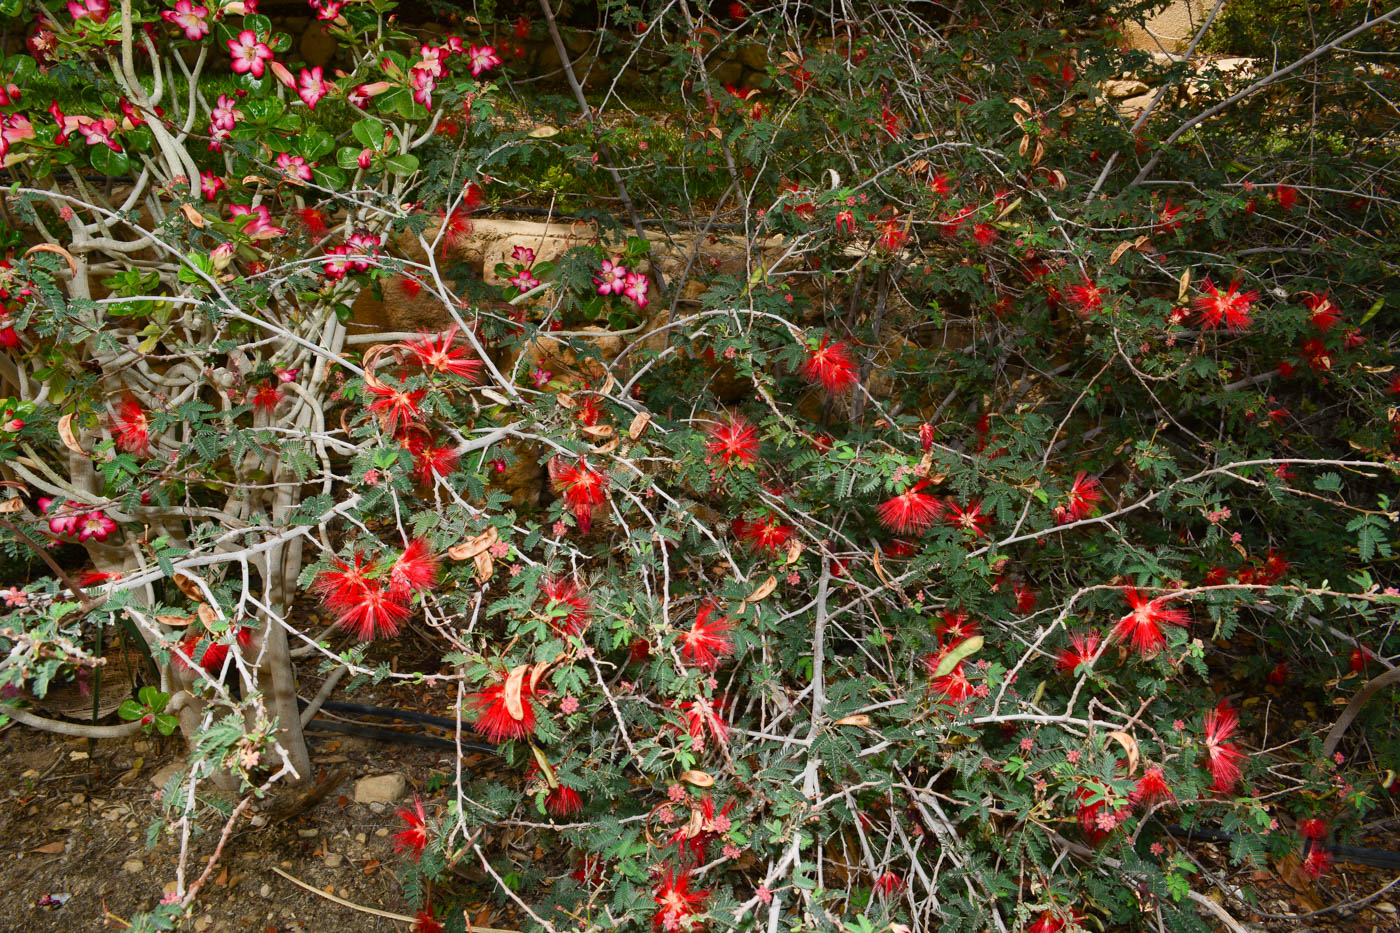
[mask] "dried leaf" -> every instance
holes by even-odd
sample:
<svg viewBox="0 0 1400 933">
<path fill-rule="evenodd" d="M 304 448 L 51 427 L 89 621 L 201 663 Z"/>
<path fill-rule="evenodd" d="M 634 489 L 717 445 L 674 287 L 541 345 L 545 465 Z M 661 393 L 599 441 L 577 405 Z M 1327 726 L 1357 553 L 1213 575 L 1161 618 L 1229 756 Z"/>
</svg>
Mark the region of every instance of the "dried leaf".
<svg viewBox="0 0 1400 933">
<path fill-rule="evenodd" d="M 1123 241 L 1114 249 L 1110 256 L 1109 261 L 1110 266 L 1115 265 L 1127 251 L 1133 247 L 1133 241 Z"/>
<path fill-rule="evenodd" d="M 603 424 L 582 427 L 582 432 L 590 437 L 603 438 L 613 437 L 614 432 L 612 425 Z"/>
<path fill-rule="evenodd" d="M 177 586 L 186 597 L 196 602 L 204 602 L 205 598 L 203 590 L 193 578 L 182 572 L 176 572 L 172 577 Z"/>
<path fill-rule="evenodd" d="M 576 407 L 576 403 L 570 394 L 561 392 L 556 395 L 556 401 L 559 406 L 568 409 L 572 409 Z"/>
<path fill-rule="evenodd" d="M 510 400 L 489 388 L 482 388 L 480 393 L 492 401 L 501 405 L 508 406 L 512 404 Z"/>
<path fill-rule="evenodd" d="M 777 578 L 773 575 L 769 575 L 760 586 L 746 597 L 746 602 L 755 603 L 760 601 L 770 595 L 776 589 L 777 583 Z"/>
<path fill-rule="evenodd" d="M 793 539 L 789 543 L 783 565 L 786 566 L 791 565 L 799 559 L 803 551 L 803 547 L 800 541 Z"/>
<path fill-rule="evenodd" d="M 0 502 L 0 514 L 10 514 L 21 511 L 26 507 L 23 501 L 20 497 L 13 497 Z"/>
<path fill-rule="evenodd" d="M 853 726 L 867 728 L 872 725 L 872 721 L 871 717 L 865 714 L 854 714 L 842 718 L 835 721 L 834 725 Z"/>
<path fill-rule="evenodd" d="M 72 452 L 82 454 L 86 453 L 78 442 L 72 426 L 75 413 L 69 413 L 60 418 L 57 425 L 59 436 L 63 444 Z"/>
<path fill-rule="evenodd" d="M 185 627 L 191 624 L 194 620 L 194 616 L 164 615 L 157 615 L 154 618 L 157 623 L 168 627 L 177 628 Z"/>
<path fill-rule="evenodd" d="M 649 412 L 643 411 L 637 413 L 630 424 L 627 432 L 630 439 L 636 441 L 645 430 L 651 420 L 651 416 Z"/>
<path fill-rule="evenodd" d="M 1127 773 L 1130 777 L 1135 772 L 1140 760 L 1140 754 L 1138 744 L 1130 734 L 1121 731 L 1108 732 L 1109 737 L 1117 741 L 1124 749 L 1128 757 L 1128 769 Z"/>
<path fill-rule="evenodd" d="M 196 228 L 202 229 L 206 226 L 206 222 L 201 213 L 190 204 L 186 203 L 181 205 L 181 212 L 189 223 Z"/>
<path fill-rule="evenodd" d="M 61 840 L 39 846 L 31 851 L 42 854 L 56 855 L 64 851 L 66 843 Z"/>
<path fill-rule="evenodd" d="M 483 552 L 476 555 L 473 559 L 475 567 L 475 575 L 478 581 L 484 584 L 488 581 L 493 574 L 494 570 L 494 563 L 489 553 Z"/>
<path fill-rule="evenodd" d="M 518 722 L 524 719 L 524 709 L 522 695 L 524 680 L 529 670 L 530 665 L 522 665 L 510 670 L 506 680 L 503 694 L 507 711 L 511 717 Z"/>
<path fill-rule="evenodd" d="M 715 783 L 713 776 L 706 772 L 698 770 L 688 770 L 681 773 L 679 777 L 683 781 L 697 787 L 704 788 L 712 787 Z"/>
<path fill-rule="evenodd" d="M 1190 268 L 1186 268 L 1180 276 L 1177 298 L 1177 303 L 1183 303 L 1188 293 L 1192 278 Z"/>
<path fill-rule="evenodd" d="M 620 441 L 618 438 L 613 438 L 605 444 L 590 448 L 591 452 L 598 455 L 605 455 L 610 454 L 618 448 Z"/>
</svg>

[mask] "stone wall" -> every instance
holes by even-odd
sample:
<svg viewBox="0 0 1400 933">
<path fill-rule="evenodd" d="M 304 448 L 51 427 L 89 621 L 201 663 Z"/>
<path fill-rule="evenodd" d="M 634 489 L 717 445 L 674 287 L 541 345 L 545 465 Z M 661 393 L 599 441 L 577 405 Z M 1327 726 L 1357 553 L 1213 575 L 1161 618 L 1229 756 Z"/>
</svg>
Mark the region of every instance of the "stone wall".
<svg viewBox="0 0 1400 933">
<path fill-rule="evenodd" d="M 1174 52 L 1183 51 L 1204 23 L 1213 5 L 1213 0 L 1175 0 L 1169 6 L 1141 26 L 1137 24 L 1127 24 L 1124 30 L 1132 47 L 1151 51 Z"/>
</svg>

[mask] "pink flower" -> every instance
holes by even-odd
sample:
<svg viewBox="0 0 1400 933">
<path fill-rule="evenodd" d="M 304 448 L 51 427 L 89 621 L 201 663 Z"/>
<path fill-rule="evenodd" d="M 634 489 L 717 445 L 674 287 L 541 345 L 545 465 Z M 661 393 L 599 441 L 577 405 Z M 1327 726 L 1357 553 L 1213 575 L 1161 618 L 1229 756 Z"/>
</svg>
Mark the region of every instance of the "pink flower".
<svg viewBox="0 0 1400 933">
<path fill-rule="evenodd" d="M 201 192 L 205 200 L 214 200 L 220 190 L 227 186 L 223 178 L 216 175 L 210 171 L 201 172 L 200 181 Z"/>
<path fill-rule="evenodd" d="M 122 153 L 122 147 L 111 138 L 111 134 L 116 131 L 117 127 L 115 120 L 108 118 L 99 121 L 88 117 L 78 117 L 77 131 L 83 136 L 89 146 L 98 145 L 104 145 L 115 152 Z"/>
<path fill-rule="evenodd" d="M 307 164 L 304 158 L 300 156 L 293 156 L 286 152 L 277 154 L 276 165 L 290 178 L 305 181 L 312 180 L 313 175 L 311 166 Z"/>
<path fill-rule="evenodd" d="M 272 225 L 269 210 L 266 205 L 251 206 L 235 204 L 229 206 L 229 214 L 231 218 L 250 216 L 254 218 L 242 227 L 244 233 L 254 240 L 258 240 L 274 238 L 286 234 L 286 229 Z"/>
<path fill-rule="evenodd" d="M 25 592 L 16 587 L 12 586 L 8 588 L 0 591 L 0 599 L 2 599 L 7 607 L 14 608 L 23 607 L 28 604 L 28 598 Z"/>
<path fill-rule="evenodd" d="M 118 528 L 117 523 L 111 519 L 100 510 L 83 514 L 77 521 L 77 533 L 80 541 L 94 540 L 100 542 L 105 542 L 110 534 Z"/>
<path fill-rule="evenodd" d="M 512 260 L 523 264 L 527 266 L 532 265 L 535 260 L 535 253 L 533 249 L 527 247 L 516 245 L 512 251 Z"/>
<path fill-rule="evenodd" d="M 541 284 L 532 274 L 528 269 L 523 269 L 514 276 L 509 278 L 508 282 L 518 288 L 522 294 L 528 292 Z"/>
<path fill-rule="evenodd" d="M 298 95 L 307 105 L 309 109 L 314 109 L 319 100 L 329 92 L 330 85 L 323 80 L 321 67 L 317 66 L 310 69 L 301 69 L 299 77 Z"/>
<path fill-rule="evenodd" d="M 341 281 L 350 270 L 351 262 L 347 257 L 357 251 L 347 245 L 327 248 L 322 258 L 323 266 L 323 274 L 331 281 Z"/>
<path fill-rule="evenodd" d="M 622 294 L 627 285 L 628 269 L 622 265 L 620 256 L 615 256 L 610 260 L 604 260 L 598 276 L 593 279 L 599 295 Z"/>
<path fill-rule="evenodd" d="M 389 82 L 382 81 L 366 84 L 361 84 L 352 89 L 347 96 L 347 101 L 353 106 L 362 110 L 367 109 L 369 100 L 391 89 L 393 85 Z"/>
<path fill-rule="evenodd" d="M 210 33 L 207 18 L 209 10 L 204 6 L 195 6 L 188 0 L 178 0 L 173 10 L 162 11 L 161 17 L 167 22 L 183 30 L 186 38 L 192 41 L 197 41 Z"/>
<path fill-rule="evenodd" d="M 99 25 L 106 22 L 110 15 L 110 6 L 108 0 L 83 0 L 83 2 L 77 2 L 70 0 L 67 5 L 70 14 L 76 23 L 84 18 L 89 18 Z"/>
<path fill-rule="evenodd" d="M 569 696 L 561 700 L 560 709 L 563 714 L 571 714 L 577 711 L 579 707 L 579 702 L 575 697 Z M 3 596 L 3 591 L 0 591 L 0 596 Z"/>
<path fill-rule="evenodd" d="M 237 120 L 244 116 L 236 107 L 237 102 L 236 98 L 221 94 L 217 100 L 217 104 L 211 111 L 211 127 L 230 131 L 235 128 Z"/>
<path fill-rule="evenodd" d="M 501 64 L 502 60 L 497 54 L 493 46 L 488 45 L 483 47 L 469 46 L 468 56 L 473 77 L 479 77 L 483 73 Z"/>
<path fill-rule="evenodd" d="M 636 273 L 630 273 L 626 276 L 622 294 L 636 303 L 639 309 L 645 309 L 649 302 L 648 294 L 649 286 L 649 280 L 644 274 Z"/>
<path fill-rule="evenodd" d="M 309 4 L 317 13 L 317 19 L 326 21 L 333 20 L 339 15 L 340 11 L 344 4 L 345 0 L 309 0 Z"/>
<path fill-rule="evenodd" d="M 413 99 L 427 108 L 432 106 L 432 96 L 436 87 L 437 79 L 426 70 L 415 66 L 411 75 L 411 82 L 413 89 Z"/>
<path fill-rule="evenodd" d="M 239 74 L 248 73 L 258 80 L 264 76 L 265 62 L 273 57 L 273 50 L 258 38 L 257 34 L 250 30 L 242 30 L 236 39 L 227 40 L 227 44 L 233 59 L 232 68 L 234 72 Z"/>
</svg>

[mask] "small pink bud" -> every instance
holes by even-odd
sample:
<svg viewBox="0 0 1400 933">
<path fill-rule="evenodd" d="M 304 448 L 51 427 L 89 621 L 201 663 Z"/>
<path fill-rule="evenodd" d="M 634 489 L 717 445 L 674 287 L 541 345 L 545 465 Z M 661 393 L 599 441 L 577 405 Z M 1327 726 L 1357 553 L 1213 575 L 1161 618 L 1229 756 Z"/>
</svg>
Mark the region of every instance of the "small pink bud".
<svg viewBox="0 0 1400 933">
<path fill-rule="evenodd" d="M 373 151 L 367 148 L 361 150 L 357 158 L 357 164 L 362 169 L 368 169 L 370 168 Z"/>
</svg>

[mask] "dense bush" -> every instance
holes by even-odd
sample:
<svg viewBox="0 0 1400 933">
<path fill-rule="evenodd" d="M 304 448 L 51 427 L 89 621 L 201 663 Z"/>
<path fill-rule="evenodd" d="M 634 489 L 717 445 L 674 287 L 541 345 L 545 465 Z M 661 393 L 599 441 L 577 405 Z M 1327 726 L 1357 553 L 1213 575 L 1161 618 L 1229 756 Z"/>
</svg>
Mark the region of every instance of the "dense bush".
<svg viewBox="0 0 1400 933">
<path fill-rule="evenodd" d="M 312 2 L 341 48 L 325 69 L 302 67 L 289 37 L 251 3 L 24 3 L 29 52 L 11 56 L 3 109 L 10 257 L 0 371 L 9 412 L 0 460 L 15 497 L 0 525 L 7 553 L 38 568 L 3 621 L 5 682 L 41 696 L 50 680 L 99 663 L 97 634 L 126 625 L 162 671 L 108 734 L 183 730 L 191 765 L 161 796 L 183 860 L 207 859 L 139 926 L 167 929 L 188 911 L 214 864 L 213 841 L 266 794 L 311 778 L 288 643 L 302 644 L 346 688 L 389 679 L 418 683 L 504 757 L 512 781 L 457 774 L 442 795 L 403 812 L 404 885 L 423 918 L 460 930 L 467 872 L 541 928 L 1059 930 L 1133 922 L 1196 929 L 1209 885 L 1165 828 L 1203 823 L 1230 831 L 1237 864 L 1297 853 L 1316 876 L 1328 871 L 1328 845 L 1386 806 L 1397 746 L 1393 699 L 1380 694 L 1341 740 L 1325 740 L 1335 708 L 1400 657 L 1393 567 L 1396 117 L 1379 94 L 1395 32 L 1385 21 L 1279 78 L 1219 71 L 1123 51 L 1106 4 L 986 5 L 958 12 L 915 4 L 598 4 L 599 32 L 566 83 L 539 87 L 511 69 L 516 46 L 551 35 L 549 16 L 449 21 L 447 35 L 392 18 L 393 2 Z M 521 243 L 495 267 L 472 252 L 473 222 L 509 211 L 559 219 L 585 234 L 555 256 Z M 1124 116 L 1100 88 L 1129 73 L 1162 90 L 1148 114 Z M 492 828 L 530 833 L 551 855 L 528 863 L 483 843 Z M 1368 10 L 1347 4 L 1294 57 L 1358 27 Z M 767 65 L 744 87 L 714 77 L 745 47 Z M 51 544 L 84 546 L 90 567 L 45 558 Z M 393 671 L 385 643 L 432 662 Z M 615 97 L 605 72 L 647 69 Z M 303 623 L 312 602 L 332 626 Z"/>
</svg>

